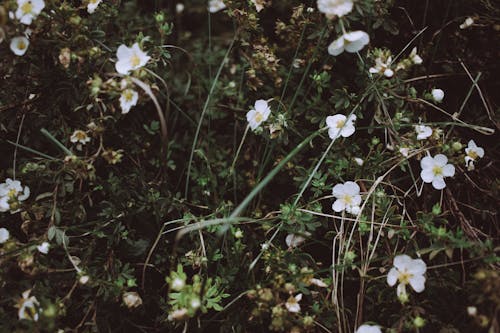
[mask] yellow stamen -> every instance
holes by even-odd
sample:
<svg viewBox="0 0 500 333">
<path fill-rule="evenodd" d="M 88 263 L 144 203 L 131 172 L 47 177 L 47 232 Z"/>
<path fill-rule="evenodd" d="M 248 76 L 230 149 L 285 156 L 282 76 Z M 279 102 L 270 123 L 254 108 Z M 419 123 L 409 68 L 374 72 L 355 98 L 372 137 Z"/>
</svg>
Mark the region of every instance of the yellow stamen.
<svg viewBox="0 0 500 333">
<path fill-rule="evenodd" d="M 254 117 L 255 122 L 259 123 L 263 121 L 263 115 L 261 113 L 257 112 L 256 113 Z"/>
<path fill-rule="evenodd" d="M 134 53 L 130 60 L 132 66 L 135 67 L 139 66 L 140 62 L 140 58 L 135 54 Z"/>
<path fill-rule="evenodd" d="M 338 120 L 336 125 L 339 129 L 344 127 L 345 123 L 345 120 Z"/>
<path fill-rule="evenodd" d="M 127 102 L 128 102 L 132 101 L 133 97 L 133 92 L 129 90 L 127 90 L 123 92 L 123 96 Z"/>
<path fill-rule="evenodd" d="M 17 47 L 18 45 L 18 49 L 21 50 L 27 49 L 26 48 L 27 46 L 25 42 L 23 41 L 19 41 Z"/>
<path fill-rule="evenodd" d="M 434 166 L 432 170 L 434 174 L 434 175 L 439 176 L 437 175 L 441 175 L 443 174 L 443 170 L 442 167 L 438 166 Z"/>
<path fill-rule="evenodd" d="M 471 151 L 468 152 L 467 155 L 474 160 L 475 160 L 479 157 L 477 153 L 476 152 L 471 150 Z"/>
<path fill-rule="evenodd" d="M 28 1 L 21 6 L 21 10 L 23 14 L 28 14 L 32 13 L 33 7 L 33 6 L 31 2 L 32 1 Z"/>
<path fill-rule="evenodd" d="M 400 272 L 399 276 L 398 277 L 399 282 L 403 284 L 408 284 L 411 277 L 412 279 L 413 275 L 414 274 L 411 274 L 405 271 L 406 272 Z"/>
</svg>

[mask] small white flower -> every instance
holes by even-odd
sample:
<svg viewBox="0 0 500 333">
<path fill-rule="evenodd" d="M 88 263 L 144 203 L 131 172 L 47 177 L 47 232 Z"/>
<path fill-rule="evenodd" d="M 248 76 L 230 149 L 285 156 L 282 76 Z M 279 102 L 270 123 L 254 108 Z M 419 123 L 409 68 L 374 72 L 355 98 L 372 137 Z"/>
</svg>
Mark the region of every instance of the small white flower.
<svg viewBox="0 0 500 333">
<path fill-rule="evenodd" d="M 300 302 L 302 298 L 302 294 L 298 294 L 294 297 L 295 296 L 290 296 L 285 304 L 286 307 L 289 312 L 293 313 L 297 313 L 301 310 L 299 302 Z"/>
<path fill-rule="evenodd" d="M 208 7 L 208 11 L 211 13 L 215 13 L 222 10 L 226 8 L 226 7 L 225 3 L 221 0 L 209 0 Z"/>
<path fill-rule="evenodd" d="M 465 29 L 471 26 L 474 22 L 474 21 L 471 17 L 467 17 L 465 21 L 459 26 L 461 30 L 462 29 Z"/>
<path fill-rule="evenodd" d="M 37 250 L 41 253 L 44 254 L 48 254 L 50 248 L 50 244 L 47 242 L 43 242 L 42 244 L 37 246 Z"/>
<path fill-rule="evenodd" d="M 484 156 L 484 149 L 480 147 L 478 147 L 474 141 L 475 140 L 471 140 L 468 142 L 468 146 L 469 147 L 465 148 L 466 157 L 465 155 L 465 164 L 467 168 L 469 171 L 474 170 L 474 162 L 479 158 L 485 157 Z"/>
<path fill-rule="evenodd" d="M 17 0 L 18 7 L 15 13 L 15 18 L 17 18 L 22 24 L 29 25 L 33 22 L 31 21 L 38 16 L 45 6 L 44 0 Z"/>
<path fill-rule="evenodd" d="M 78 281 L 81 285 L 83 285 L 87 284 L 90 279 L 91 278 L 87 275 L 84 275 L 80 276 L 80 277 Z"/>
<path fill-rule="evenodd" d="M 177 3 L 176 6 L 176 12 L 177 14 L 181 14 L 184 10 L 185 9 L 185 5 L 182 3 Z"/>
<path fill-rule="evenodd" d="M 119 100 L 120 102 L 120 106 L 122 110 L 122 114 L 125 114 L 129 112 L 131 108 L 137 104 L 138 100 L 138 94 L 135 90 L 131 89 L 127 89 L 122 92 Z"/>
<path fill-rule="evenodd" d="M 268 250 L 269 248 L 269 244 L 267 243 L 263 243 L 259 246 L 261 246 L 261 250 L 264 251 Z"/>
<path fill-rule="evenodd" d="M 401 147 L 399 150 L 399 151 L 404 157 L 408 157 L 409 153 L 409 148 L 405 147 Z"/>
<path fill-rule="evenodd" d="M 19 202 L 26 200 L 30 194 L 30 190 L 28 186 L 25 186 L 24 189 L 19 181 L 7 178 L 5 182 L 0 184 L 0 212 L 5 212 L 11 210 L 11 213 L 14 213 L 18 211 L 17 206 L 18 208 Z"/>
<path fill-rule="evenodd" d="M 469 316 L 476 316 L 477 314 L 477 307 L 473 306 L 468 306 L 467 308 L 467 312 Z"/>
<path fill-rule="evenodd" d="M 406 285 L 409 284 L 418 294 L 425 290 L 425 274 L 427 267 L 424 261 L 420 259 L 413 259 L 407 255 L 399 255 L 394 258 L 393 265 L 394 267 L 388 272 L 387 281 L 388 285 L 392 287 L 398 282 L 397 291 L 397 296 L 406 295 Z"/>
<path fill-rule="evenodd" d="M 326 17 L 330 19 L 336 16 L 341 17 L 351 12 L 353 8 L 353 0 L 318 0 L 317 2 L 318 10 L 326 15 Z"/>
<path fill-rule="evenodd" d="M 364 160 L 360 158 L 356 157 L 357 158 L 354 158 L 355 163 L 359 166 L 363 166 L 364 162 Z"/>
<path fill-rule="evenodd" d="M 263 122 L 267 120 L 271 112 L 271 110 L 266 100 L 257 100 L 254 105 L 254 108 L 247 112 L 246 117 L 247 120 L 251 129 L 254 130 Z"/>
<path fill-rule="evenodd" d="M 375 66 L 370 68 L 369 72 L 373 74 L 378 74 L 383 75 L 389 78 L 393 76 L 394 72 L 390 67 L 392 61 L 392 57 L 388 57 L 386 62 L 385 60 L 385 63 L 380 57 L 375 59 Z"/>
<path fill-rule="evenodd" d="M 433 98 L 435 102 L 440 103 L 444 99 L 444 95 L 445 95 L 443 90 L 441 89 L 432 89 L 431 93 Z"/>
<path fill-rule="evenodd" d="M 6 212 L 10 210 L 9 197 L 7 196 L 2 196 L 4 197 L 0 197 L 0 212 Z"/>
<path fill-rule="evenodd" d="M 333 56 L 337 56 L 344 52 L 344 50 L 350 53 L 355 53 L 361 50 L 364 46 L 368 44 L 370 40 L 369 36 L 366 32 L 362 31 L 354 31 L 346 33 L 331 43 L 328 48 L 328 53 Z"/>
<path fill-rule="evenodd" d="M 364 324 L 360 326 L 359 326 L 355 333 L 383 333 L 378 325 L 372 325 Z"/>
<path fill-rule="evenodd" d="M 9 232 L 6 228 L 0 228 L 0 244 L 2 244 L 6 242 L 10 237 L 10 233 Z"/>
<path fill-rule="evenodd" d="M 122 299 L 124 303 L 129 309 L 139 307 L 141 304 L 142 306 L 142 300 L 140 296 L 137 292 L 125 292 L 122 297 Z"/>
<path fill-rule="evenodd" d="M 123 44 L 118 47 L 116 54 L 118 60 L 115 65 L 117 72 L 123 75 L 127 75 L 131 71 L 138 69 L 146 65 L 146 63 L 152 58 L 147 55 L 147 53 L 141 50 L 138 43 L 134 43 L 130 48 Z"/>
<path fill-rule="evenodd" d="M 420 162 L 422 170 L 420 175 L 425 183 L 432 183 L 432 185 L 435 189 L 440 190 L 446 187 L 446 185 L 444 181 L 444 177 L 450 177 L 454 176 L 455 172 L 455 167 L 451 164 L 447 164 L 448 159 L 444 154 L 439 154 L 434 157 L 428 156 L 424 157 Z"/>
<path fill-rule="evenodd" d="M 13 53 L 18 56 L 23 56 L 26 52 L 30 44 L 29 39 L 23 36 L 13 37 L 10 44 L 10 48 Z"/>
<path fill-rule="evenodd" d="M 102 1 L 103 0 L 89 0 L 89 3 L 87 5 L 87 10 L 89 14 L 90 14 L 94 13 L 98 6 Z"/>
<path fill-rule="evenodd" d="M 411 52 L 409 57 L 412 62 L 417 65 L 422 64 L 423 62 L 422 58 L 417 54 L 417 47 L 414 47 Z"/>
<path fill-rule="evenodd" d="M 285 241 L 288 247 L 290 248 L 294 248 L 299 246 L 304 243 L 306 239 L 303 235 L 295 234 L 288 234 L 286 237 Z M 310 236 L 310 233 L 306 232 L 303 234 L 306 236 Z"/>
<path fill-rule="evenodd" d="M 79 130 L 75 130 L 72 135 L 71 134 L 70 141 L 73 143 L 85 144 L 88 142 L 90 142 L 91 138 L 89 137 L 85 131 Z"/>
<path fill-rule="evenodd" d="M 356 215 L 359 213 L 360 207 L 359 207 L 362 201 L 360 193 L 360 188 L 354 181 L 348 181 L 343 184 L 337 184 L 333 187 L 332 192 L 333 195 L 336 199 L 331 208 L 336 212 L 340 212 L 345 211 L 351 214 Z"/>
<path fill-rule="evenodd" d="M 176 291 L 179 291 L 183 289 L 185 285 L 185 281 L 182 279 L 178 277 L 177 277 L 172 281 L 171 286 L 171 288 Z"/>
<path fill-rule="evenodd" d="M 431 136 L 433 132 L 432 128 L 428 126 L 422 125 L 415 125 L 415 130 L 417 134 L 417 140 L 423 140 Z"/>
<path fill-rule="evenodd" d="M 193 298 L 190 302 L 190 306 L 191 308 L 196 310 L 197 309 L 201 306 L 201 303 L 199 298 Z"/>
<path fill-rule="evenodd" d="M 328 116 L 326 119 L 326 124 L 328 127 L 328 132 L 329 136 L 332 140 L 337 138 L 340 136 L 344 137 L 348 137 L 355 133 L 355 129 L 354 122 L 356 119 L 356 115 L 352 114 L 348 119 L 345 115 L 337 114 L 333 116 Z"/>
<path fill-rule="evenodd" d="M 31 291 L 32 290 L 28 290 L 22 293 L 22 299 L 20 300 L 18 305 L 19 309 L 18 314 L 19 320 L 23 319 L 33 321 L 38 321 L 39 317 L 38 311 L 39 309 L 39 303 L 35 296 L 29 296 Z"/>
</svg>

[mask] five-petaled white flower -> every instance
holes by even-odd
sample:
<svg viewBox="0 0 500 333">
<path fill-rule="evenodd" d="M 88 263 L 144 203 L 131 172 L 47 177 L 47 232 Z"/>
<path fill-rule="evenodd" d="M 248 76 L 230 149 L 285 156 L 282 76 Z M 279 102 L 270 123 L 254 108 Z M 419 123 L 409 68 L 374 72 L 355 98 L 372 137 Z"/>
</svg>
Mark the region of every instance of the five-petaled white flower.
<svg viewBox="0 0 500 333">
<path fill-rule="evenodd" d="M 422 58 L 417 54 L 417 47 L 414 47 L 411 52 L 409 57 L 412 62 L 417 65 L 422 64 L 423 62 Z"/>
<path fill-rule="evenodd" d="M 328 54 L 335 56 L 339 55 L 344 52 L 344 50 L 350 53 L 355 53 L 361 50 L 364 46 L 368 44 L 370 40 L 369 36 L 366 32 L 362 31 L 352 31 L 344 34 L 340 37 L 331 43 L 328 47 Z"/>
<path fill-rule="evenodd" d="M 420 175 L 425 183 L 431 183 L 434 188 L 439 190 L 443 189 L 447 186 L 444 181 L 444 177 L 450 177 L 454 176 L 455 172 L 455 168 L 452 164 L 448 164 L 448 159 L 444 154 L 439 154 L 434 157 L 429 156 L 424 157 L 420 162 L 422 170 Z"/>
<path fill-rule="evenodd" d="M 440 103 L 444 99 L 444 95 L 445 95 L 443 90 L 441 89 L 432 89 L 431 93 L 432 97 L 433 98 L 435 102 Z"/>
<path fill-rule="evenodd" d="M 317 2 L 318 10 L 326 15 L 326 17 L 330 19 L 336 16 L 341 17 L 351 12 L 353 8 L 353 0 L 318 0 Z"/>
<path fill-rule="evenodd" d="M 87 12 L 90 14 L 94 13 L 98 6 L 102 1 L 103 0 L 89 0 L 88 4 L 87 5 Z"/>
<path fill-rule="evenodd" d="M 354 181 L 348 181 L 343 184 L 337 184 L 332 188 L 332 193 L 336 200 L 332 205 L 332 209 L 336 212 L 341 212 L 345 210 L 348 213 L 355 215 L 359 213 L 362 200 L 360 193 L 360 187 Z"/>
<path fill-rule="evenodd" d="M 469 147 L 465 148 L 466 157 L 465 155 L 465 164 L 468 170 L 474 170 L 474 163 L 478 158 L 482 158 L 484 155 L 484 150 L 482 147 L 478 147 L 474 141 L 475 140 L 471 140 L 468 142 L 468 146 Z"/>
<path fill-rule="evenodd" d="M 427 267 L 424 261 L 420 259 L 413 259 L 407 255 L 398 255 L 394 258 L 393 265 L 394 267 L 388 272 L 387 281 L 388 285 L 392 287 L 398 282 L 397 291 L 398 298 L 402 295 L 406 295 L 406 285 L 409 284 L 417 293 L 421 293 L 425 288 L 425 282 L 426 280 L 424 275 L 426 271 Z"/>
<path fill-rule="evenodd" d="M 432 128 L 428 126 L 422 125 L 415 125 L 415 130 L 417 134 L 417 140 L 423 140 L 431 136 L 433 132 Z"/>
<path fill-rule="evenodd" d="M 328 116 L 326 119 L 326 124 L 328 127 L 328 132 L 329 136 L 332 140 L 337 138 L 340 136 L 344 137 L 348 137 L 355 133 L 355 129 L 354 122 L 356 119 L 356 115 L 352 114 L 348 119 L 345 115 L 337 114 L 333 116 Z"/>
<path fill-rule="evenodd" d="M 211 13 L 215 13 L 222 10 L 226 8 L 226 4 L 221 0 L 210 0 L 208 4 L 208 11 Z"/>
<path fill-rule="evenodd" d="M 247 112 L 246 117 L 247 120 L 251 129 L 254 130 L 263 122 L 267 120 L 271 112 L 271 110 L 266 100 L 257 100 L 254 105 L 254 108 Z"/>
<path fill-rule="evenodd" d="M 121 94 L 119 101 L 120 101 L 120 106 L 122 110 L 122 114 L 125 114 L 129 112 L 131 108 L 137 104 L 138 100 L 138 94 L 135 90 L 131 89 L 125 89 Z"/>
<path fill-rule="evenodd" d="M 39 317 L 39 303 L 35 296 L 29 296 L 31 291 L 32 290 L 28 290 L 22 293 L 22 297 L 18 304 L 19 309 L 18 314 L 19 320 L 23 319 L 33 321 L 38 321 Z"/>
<path fill-rule="evenodd" d="M 6 242 L 10 237 L 10 233 L 9 232 L 6 228 L 0 228 L 0 244 L 2 244 Z"/>
<path fill-rule="evenodd" d="M 28 186 L 25 186 L 24 189 L 19 181 L 7 178 L 5 182 L 0 184 L 0 212 L 6 212 L 10 210 L 12 214 L 18 211 L 19 202 L 26 200 L 30 194 L 30 190 Z"/>
<path fill-rule="evenodd" d="M 375 59 L 375 66 L 370 68 L 369 72 L 373 74 L 378 74 L 383 75 L 389 78 L 393 76 L 394 72 L 390 67 L 392 61 L 392 57 L 388 57 L 386 61 L 385 62 L 379 57 Z"/>
<path fill-rule="evenodd" d="M 71 134 L 70 140 L 72 143 L 85 144 L 88 142 L 90 142 L 91 138 L 89 137 L 85 131 L 79 130 L 75 130 L 72 135 Z"/>
<path fill-rule="evenodd" d="M 10 44 L 10 48 L 13 53 L 18 56 L 23 56 L 26 52 L 30 44 L 29 39 L 23 36 L 13 37 Z"/>
<path fill-rule="evenodd" d="M 296 313 L 300 312 L 301 308 L 299 302 L 300 302 L 302 298 L 302 294 L 301 293 L 294 296 L 290 296 L 285 304 L 286 307 L 289 312 Z"/>
<path fill-rule="evenodd" d="M 355 333 L 382 333 L 380 326 L 376 325 L 372 325 L 364 324 L 360 326 L 359 326 Z"/>
<path fill-rule="evenodd" d="M 151 58 L 147 53 L 141 50 L 138 43 L 134 43 L 130 48 L 123 44 L 118 47 L 116 54 L 118 60 L 115 65 L 117 72 L 123 75 L 127 75 L 131 71 L 138 69 L 146 65 L 146 64 Z"/>
<path fill-rule="evenodd" d="M 43 243 L 37 246 L 37 250 L 41 253 L 44 254 L 48 254 L 50 248 L 50 244 L 47 242 L 43 242 Z"/>
<path fill-rule="evenodd" d="M 17 0 L 18 7 L 15 13 L 15 17 L 23 24 L 30 25 L 35 17 L 38 16 L 45 6 L 44 0 Z"/>
</svg>

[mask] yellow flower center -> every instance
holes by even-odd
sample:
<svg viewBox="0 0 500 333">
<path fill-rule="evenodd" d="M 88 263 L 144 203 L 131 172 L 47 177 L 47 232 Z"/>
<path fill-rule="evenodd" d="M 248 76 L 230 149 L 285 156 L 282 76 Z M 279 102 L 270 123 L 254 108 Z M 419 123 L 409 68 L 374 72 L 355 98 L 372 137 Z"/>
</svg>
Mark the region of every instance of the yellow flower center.
<svg viewBox="0 0 500 333">
<path fill-rule="evenodd" d="M 98 2 L 98 0 L 90 0 L 90 2 L 89 0 L 90 4 L 94 4 Z"/>
<path fill-rule="evenodd" d="M 353 201 L 351 196 L 349 195 L 344 195 L 343 200 L 347 205 L 351 205 Z"/>
<path fill-rule="evenodd" d="M 18 42 L 17 46 L 19 50 L 23 50 L 26 49 L 27 46 L 26 43 L 22 40 Z"/>
<path fill-rule="evenodd" d="M 259 123 L 263 121 L 263 116 L 260 112 L 256 112 L 255 116 L 254 117 L 255 122 Z"/>
<path fill-rule="evenodd" d="M 443 170 L 442 167 L 438 166 L 434 166 L 432 170 L 434 174 L 434 175 L 438 176 L 443 174 Z"/>
<path fill-rule="evenodd" d="M 139 66 L 140 62 L 140 58 L 135 54 L 134 53 L 130 60 L 132 66 L 135 67 Z"/>
<path fill-rule="evenodd" d="M 17 193 L 18 192 L 14 189 L 10 189 L 7 195 L 8 197 L 12 199 L 16 197 Z"/>
<path fill-rule="evenodd" d="M 338 120 L 336 124 L 336 127 L 340 129 L 341 128 L 343 128 L 345 124 L 345 120 Z"/>
<path fill-rule="evenodd" d="M 132 101 L 133 97 L 133 92 L 129 90 L 125 90 L 127 91 L 124 91 L 123 96 L 127 102 L 128 102 Z"/>
<path fill-rule="evenodd" d="M 24 15 L 32 13 L 33 7 L 31 1 L 27 1 L 29 2 L 26 2 L 21 6 L 21 10 Z"/>
<path fill-rule="evenodd" d="M 411 277 L 412 278 L 413 276 L 414 275 L 405 271 L 404 272 L 400 272 L 399 277 L 398 275 L 398 280 L 403 284 L 408 284 Z"/>
<path fill-rule="evenodd" d="M 476 160 L 478 158 L 478 154 L 474 151 L 472 150 L 468 152 L 467 155 L 474 160 Z"/>
</svg>

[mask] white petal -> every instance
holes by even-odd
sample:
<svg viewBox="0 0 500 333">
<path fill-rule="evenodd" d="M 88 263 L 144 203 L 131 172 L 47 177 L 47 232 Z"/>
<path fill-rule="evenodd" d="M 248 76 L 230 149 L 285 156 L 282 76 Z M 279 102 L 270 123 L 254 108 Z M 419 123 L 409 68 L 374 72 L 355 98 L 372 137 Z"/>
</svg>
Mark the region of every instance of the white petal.
<svg viewBox="0 0 500 333">
<path fill-rule="evenodd" d="M 355 132 L 355 127 L 346 123 L 342 129 L 341 130 L 341 136 L 346 138 L 354 134 Z"/>
<path fill-rule="evenodd" d="M 349 42 L 345 44 L 345 49 L 347 52 L 354 53 L 360 51 L 363 47 L 369 43 L 369 36 L 366 32 L 362 31 L 355 31 L 344 34 L 344 38 Z"/>
<path fill-rule="evenodd" d="M 333 187 L 332 192 L 332 194 L 337 198 L 339 198 L 343 196 L 346 192 L 344 186 L 344 184 L 337 184 Z"/>
<path fill-rule="evenodd" d="M 398 279 L 399 273 L 397 269 L 393 267 L 394 268 L 391 268 L 387 276 L 387 281 L 388 285 L 392 287 L 393 286 L 395 285 Z"/>
<path fill-rule="evenodd" d="M 266 100 L 261 99 L 256 101 L 254 106 L 255 110 L 260 112 L 262 113 L 268 108 L 268 104 Z"/>
<path fill-rule="evenodd" d="M 129 61 L 125 60 L 120 60 L 116 62 L 115 67 L 118 73 L 122 74 L 123 75 L 127 75 L 132 69 L 130 65 Z"/>
<path fill-rule="evenodd" d="M 425 282 L 426 280 L 424 276 L 422 275 L 415 275 L 409 279 L 409 282 L 412 288 L 418 293 L 422 292 L 425 288 Z"/>
<path fill-rule="evenodd" d="M 402 295 L 406 295 L 406 285 L 402 283 L 400 283 L 399 285 L 398 283 L 397 290 L 397 296 L 400 297 Z"/>
<path fill-rule="evenodd" d="M 409 256 L 404 254 L 402 255 L 397 255 L 394 259 L 393 265 L 400 271 L 404 271 L 409 267 L 411 266 L 412 258 Z"/>
<path fill-rule="evenodd" d="M 414 275 L 424 275 L 427 269 L 426 263 L 421 259 L 413 259 L 411 262 L 409 267 L 408 268 L 408 272 Z"/>
<path fill-rule="evenodd" d="M 330 44 L 328 47 L 328 53 L 333 56 L 336 56 L 341 54 L 344 50 L 344 38 L 345 37 L 341 36 Z"/>
<path fill-rule="evenodd" d="M 441 154 L 438 154 L 434 156 L 434 161 L 438 166 L 442 167 L 446 165 L 448 161 L 448 159 L 445 155 Z"/>
<path fill-rule="evenodd" d="M 430 168 L 426 169 L 423 169 L 420 174 L 420 175 L 422 179 L 425 183 L 431 183 L 434 179 L 435 175 L 432 169 Z"/>
<path fill-rule="evenodd" d="M 332 208 L 335 212 L 340 212 L 344 210 L 345 210 L 345 202 L 344 204 L 343 200 L 338 199 L 333 203 Z"/>
<path fill-rule="evenodd" d="M 362 199 L 360 195 L 356 195 L 352 197 L 352 202 L 351 206 L 353 206 L 353 208 L 360 205 L 362 201 Z M 352 212 L 355 214 L 357 213 Z M 359 210 L 359 207 L 358 208 Z"/>
<path fill-rule="evenodd" d="M 340 129 L 331 127 L 331 128 L 328 129 L 328 134 L 330 138 L 331 139 L 333 140 L 338 138 L 340 134 Z"/>
<path fill-rule="evenodd" d="M 128 59 L 132 54 L 132 49 L 127 47 L 127 46 L 123 44 L 119 46 L 117 50 L 116 55 L 118 59 L 118 61 Z"/>
<path fill-rule="evenodd" d="M 344 183 L 344 193 L 354 196 L 354 195 L 358 195 L 360 193 L 360 189 L 359 185 L 352 181 L 348 181 Z"/>
<path fill-rule="evenodd" d="M 335 115 L 326 117 L 326 125 L 331 128 L 337 128 L 337 123 L 340 121 L 346 122 L 346 117 L 345 115 L 337 114 Z"/>
<path fill-rule="evenodd" d="M 442 168 L 443 176 L 446 177 L 453 177 L 455 173 L 455 167 L 451 164 L 447 164 Z"/>
<path fill-rule="evenodd" d="M 443 177 L 439 176 L 438 176 L 433 179 L 432 184 L 433 187 L 438 190 L 444 189 L 446 186 L 445 182 L 444 181 Z"/>
<path fill-rule="evenodd" d="M 423 158 L 422 159 L 420 162 L 421 168 L 424 169 L 432 169 L 434 166 L 434 160 L 432 157 L 428 156 L 427 156 Z"/>
</svg>

